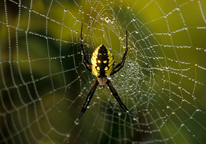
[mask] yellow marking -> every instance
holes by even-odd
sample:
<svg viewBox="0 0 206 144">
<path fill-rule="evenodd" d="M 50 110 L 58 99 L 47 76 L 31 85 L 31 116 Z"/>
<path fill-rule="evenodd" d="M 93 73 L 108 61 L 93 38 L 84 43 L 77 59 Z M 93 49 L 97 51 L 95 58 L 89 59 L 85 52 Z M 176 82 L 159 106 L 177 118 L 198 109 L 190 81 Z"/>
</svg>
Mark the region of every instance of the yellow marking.
<svg viewBox="0 0 206 144">
<path fill-rule="evenodd" d="M 107 71 L 105 69 L 105 75 L 108 77 L 110 74 L 113 68 L 112 66 L 110 67 L 109 68 Z"/>
<path fill-rule="evenodd" d="M 110 57 L 109 60 L 108 66 L 109 66 L 113 65 L 114 61 L 113 57 Z"/>
<path fill-rule="evenodd" d="M 92 70 L 92 74 L 97 77 L 100 75 L 100 72 L 98 71 L 98 67 L 96 70 L 97 64 L 97 57 L 99 53 L 98 52 L 100 48 L 100 46 L 96 48 L 93 53 L 91 58 Z M 100 71 L 100 67 L 99 69 Z"/>
<path fill-rule="evenodd" d="M 111 52 L 107 47 L 107 53 L 109 61 L 108 60 L 108 65 L 110 68 L 111 69 L 112 64 L 113 66 L 114 60 L 113 56 Z"/>
<path fill-rule="evenodd" d="M 101 63 L 100 59 L 99 61 L 98 59 L 98 63 Z"/>
<path fill-rule="evenodd" d="M 106 53 L 103 54 L 106 55 Z"/>
<path fill-rule="evenodd" d="M 108 67 L 105 67 L 104 70 L 107 71 L 108 69 Z"/>
<path fill-rule="evenodd" d="M 97 70 L 100 70 L 100 67 L 97 67 Z"/>
<path fill-rule="evenodd" d="M 107 51 L 109 57 L 110 56 L 112 55 L 109 49 L 107 47 Z"/>
<path fill-rule="evenodd" d="M 107 62 L 107 60 L 104 60 L 103 63 L 106 64 Z"/>
<path fill-rule="evenodd" d="M 102 55 L 100 52 L 99 55 Z"/>
<path fill-rule="evenodd" d="M 108 67 L 107 72 L 105 69 L 105 75 L 108 77 L 110 74 L 113 68 L 114 59 L 112 53 L 111 52 L 107 47 L 107 53 L 109 62 L 108 60 L 108 65 L 109 69 Z"/>
</svg>

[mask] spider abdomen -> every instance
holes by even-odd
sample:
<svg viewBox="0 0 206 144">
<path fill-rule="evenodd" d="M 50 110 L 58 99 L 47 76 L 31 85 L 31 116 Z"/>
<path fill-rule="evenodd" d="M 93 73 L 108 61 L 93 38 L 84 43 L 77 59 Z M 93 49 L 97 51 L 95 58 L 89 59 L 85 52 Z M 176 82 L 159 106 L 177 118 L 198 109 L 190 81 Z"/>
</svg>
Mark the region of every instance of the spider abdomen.
<svg viewBox="0 0 206 144">
<path fill-rule="evenodd" d="M 92 55 L 91 59 L 92 67 L 92 72 L 94 76 L 99 77 L 108 77 L 110 74 L 114 65 L 114 58 L 110 50 L 102 44 L 100 46 L 96 48 Z"/>
</svg>

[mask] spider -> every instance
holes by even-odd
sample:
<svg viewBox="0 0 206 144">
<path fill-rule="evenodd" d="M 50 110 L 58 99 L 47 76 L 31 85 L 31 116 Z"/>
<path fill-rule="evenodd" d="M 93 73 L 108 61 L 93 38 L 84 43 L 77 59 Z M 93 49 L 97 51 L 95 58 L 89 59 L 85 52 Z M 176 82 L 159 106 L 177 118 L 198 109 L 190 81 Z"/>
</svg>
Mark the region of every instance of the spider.
<svg viewBox="0 0 206 144">
<path fill-rule="evenodd" d="M 94 51 L 91 58 L 91 64 L 86 57 L 85 51 L 83 45 L 82 31 L 83 27 L 83 23 L 82 22 L 81 29 L 80 38 L 80 42 L 82 50 L 82 61 L 85 66 L 93 75 L 97 77 L 90 90 L 83 105 L 79 114 L 79 116 L 76 120 L 76 122 L 78 122 L 85 112 L 93 96 L 98 85 L 98 84 L 102 87 L 104 87 L 106 83 L 115 98 L 119 104 L 121 108 L 134 117 L 137 117 L 133 113 L 129 111 L 127 107 L 124 105 L 119 96 L 117 92 L 110 81 L 107 77 L 112 76 L 116 73 L 123 67 L 125 62 L 128 49 L 128 44 L 127 29 L 126 32 L 126 49 L 124 54 L 121 60 L 121 62 L 114 67 L 114 58 L 111 52 L 107 47 L 102 44 L 94 50 Z"/>
</svg>

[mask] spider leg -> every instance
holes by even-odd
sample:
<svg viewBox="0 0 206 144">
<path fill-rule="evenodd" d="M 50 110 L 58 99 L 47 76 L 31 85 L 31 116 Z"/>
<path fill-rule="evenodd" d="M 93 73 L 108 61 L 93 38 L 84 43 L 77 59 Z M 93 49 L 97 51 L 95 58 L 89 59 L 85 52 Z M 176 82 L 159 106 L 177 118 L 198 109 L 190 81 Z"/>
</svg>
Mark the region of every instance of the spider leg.
<svg viewBox="0 0 206 144">
<path fill-rule="evenodd" d="M 90 102 L 93 96 L 98 85 L 99 84 L 97 80 L 96 80 L 92 86 L 87 96 L 83 105 L 79 114 L 79 116 L 76 121 L 78 122 L 81 117 L 82 117 L 86 110 L 88 105 L 89 105 Z"/>
<path fill-rule="evenodd" d="M 128 49 L 128 42 L 127 29 L 126 32 L 126 49 L 124 54 L 121 60 L 121 62 L 114 67 L 110 75 L 111 76 L 115 74 L 117 72 L 123 67 L 125 62 Z"/>
<path fill-rule="evenodd" d="M 91 72 L 91 65 L 92 65 L 88 60 L 86 57 L 85 51 L 83 45 L 83 39 L 82 34 L 83 24 L 82 22 L 81 29 L 80 38 L 80 42 L 82 50 L 82 55 L 83 53 L 82 57 L 82 61 L 86 68 Z M 89 64 L 89 68 L 88 66 Z"/>
<path fill-rule="evenodd" d="M 110 89 L 110 90 L 117 101 L 121 107 L 121 108 L 134 117 L 138 117 L 137 116 L 133 114 L 133 113 L 129 111 L 127 107 L 124 105 L 119 96 L 112 84 L 108 79 L 107 84 Z"/>
</svg>

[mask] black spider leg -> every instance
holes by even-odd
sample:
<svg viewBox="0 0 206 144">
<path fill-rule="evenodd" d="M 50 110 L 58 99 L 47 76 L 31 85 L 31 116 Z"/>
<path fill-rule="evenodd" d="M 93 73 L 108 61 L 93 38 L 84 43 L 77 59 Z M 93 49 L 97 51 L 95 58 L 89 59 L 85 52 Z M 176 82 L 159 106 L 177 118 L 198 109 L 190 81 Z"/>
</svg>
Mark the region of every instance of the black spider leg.
<svg viewBox="0 0 206 144">
<path fill-rule="evenodd" d="M 82 22 L 81 28 L 80 41 L 81 46 L 82 50 L 82 55 L 83 53 L 82 57 L 82 61 L 86 68 L 91 72 L 91 68 L 89 68 L 88 65 L 91 67 L 92 64 L 90 63 L 86 57 L 85 51 L 83 45 L 83 39 L 82 34 L 83 24 Z"/>
<path fill-rule="evenodd" d="M 126 112 L 130 114 L 134 117 L 138 117 L 137 116 L 133 114 L 133 113 L 129 111 L 127 107 L 124 105 L 119 96 L 117 92 L 110 81 L 108 79 L 107 84 L 110 89 L 110 90 L 117 101 L 122 109 L 126 111 Z"/>
<path fill-rule="evenodd" d="M 111 76 L 115 74 L 117 72 L 123 67 L 125 62 L 128 49 L 128 42 L 127 29 L 126 32 L 126 49 L 124 54 L 121 60 L 121 62 L 114 67 L 110 75 Z"/>
<path fill-rule="evenodd" d="M 92 86 L 87 96 L 83 105 L 79 114 L 79 117 L 77 119 L 77 123 L 81 117 L 82 117 L 86 110 L 88 105 L 89 105 L 90 102 L 93 96 L 98 85 L 99 84 L 97 80 L 96 79 Z"/>
</svg>

